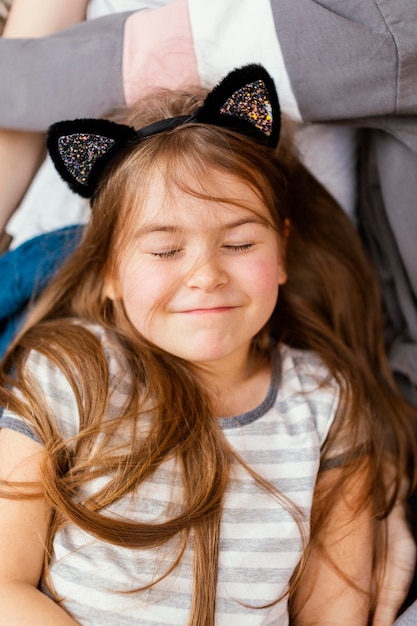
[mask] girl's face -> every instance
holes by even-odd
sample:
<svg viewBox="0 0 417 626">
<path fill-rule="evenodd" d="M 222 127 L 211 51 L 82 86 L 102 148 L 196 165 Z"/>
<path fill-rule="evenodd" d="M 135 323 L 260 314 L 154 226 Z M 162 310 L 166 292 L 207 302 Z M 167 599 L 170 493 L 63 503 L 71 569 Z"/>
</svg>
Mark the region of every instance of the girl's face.
<svg viewBox="0 0 417 626">
<path fill-rule="evenodd" d="M 286 277 L 278 235 L 269 223 L 270 215 L 263 203 L 250 187 L 230 175 L 213 171 L 212 178 L 215 184 L 203 186 L 205 194 L 212 191 L 214 197 L 222 196 L 223 202 L 198 198 L 176 187 L 166 190 L 160 174 L 153 177 L 145 200 L 133 224 L 128 243 L 120 255 L 117 278 L 108 283 L 107 293 L 112 299 L 121 298 L 131 322 L 142 335 L 163 350 L 193 363 L 208 366 L 213 369 L 220 365 L 228 367 L 247 362 L 251 340 L 263 327 L 271 316 L 277 300 L 279 285 L 285 282 Z"/>
</svg>

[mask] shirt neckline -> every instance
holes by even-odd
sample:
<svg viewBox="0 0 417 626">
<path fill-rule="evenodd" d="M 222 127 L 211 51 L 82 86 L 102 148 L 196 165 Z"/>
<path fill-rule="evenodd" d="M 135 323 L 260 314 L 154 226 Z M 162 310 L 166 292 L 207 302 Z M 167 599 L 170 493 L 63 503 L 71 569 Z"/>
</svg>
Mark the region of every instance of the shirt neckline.
<svg viewBox="0 0 417 626">
<path fill-rule="evenodd" d="M 251 410 L 238 415 L 225 418 L 223 417 L 218 418 L 218 423 L 221 429 L 224 430 L 238 428 L 252 423 L 266 414 L 274 404 L 277 396 L 280 377 L 280 368 L 281 360 L 279 351 L 275 350 L 273 353 L 272 364 L 272 371 L 271 378 L 268 390 L 264 399 L 258 406 Z"/>
</svg>

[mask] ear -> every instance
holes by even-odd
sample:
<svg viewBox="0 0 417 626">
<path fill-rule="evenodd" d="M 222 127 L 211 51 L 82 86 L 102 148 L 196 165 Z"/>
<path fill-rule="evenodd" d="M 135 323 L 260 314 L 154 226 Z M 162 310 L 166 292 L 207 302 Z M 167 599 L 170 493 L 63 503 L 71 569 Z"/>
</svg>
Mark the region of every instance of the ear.
<svg viewBox="0 0 417 626">
<path fill-rule="evenodd" d="M 279 286 L 283 285 L 287 282 L 288 276 L 286 268 L 284 259 L 283 258 L 280 262 L 278 275 L 278 284 Z"/>
<path fill-rule="evenodd" d="M 291 223 L 289 219 L 285 217 L 284 222 L 283 236 L 280 241 L 281 249 L 281 258 L 279 266 L 278 284 L 282 285 L 286 283 L 288 278 L 286 264 L 286 254 L 288 239 L 290 235 L 291 227 Z"/>
<path fill-rule="evenodd" d="M 278 143 L 280 131 L 280 108 L 274 81 L 262 65 L 252 64 L 235 70 L 228 74 L 208 95 L 202 106 L 195 115 L 196 121 L 217 125 L 248 134 L 258 141 L 274 148 Z"/>
<path fill-rule="evenodd" d="M 118 294 L 117 294 L 115 286 L 113 282 L 109 280 L 105 282 L 104 289 L 104 293 L 105 297 L 109 299 L 114 301 L 118 299 Z"/>
<path fill-rule="evenodd" d="M 106 166 L 120 149 L 136 138 L 137 134 L 133 128 L 106 120 L 92 119 L 79 119 L 77 120 L 59 122 L 51 126 L 48 131 L 47 146 L 52 159 L 60 175 L 68 184 L 72 190 L 86 198 L 93 197 L 98 179 Z"/>
</svg>

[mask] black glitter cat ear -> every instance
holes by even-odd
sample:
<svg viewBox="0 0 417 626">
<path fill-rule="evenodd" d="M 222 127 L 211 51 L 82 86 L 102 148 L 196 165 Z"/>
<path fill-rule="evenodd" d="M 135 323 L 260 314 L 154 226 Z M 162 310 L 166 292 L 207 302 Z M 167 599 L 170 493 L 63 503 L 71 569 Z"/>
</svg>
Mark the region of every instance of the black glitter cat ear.
<svg viewBox="0 0 417 626">
<path fill-rule="evenodd" d="M 279 141 L 280 127 L 280 108 L 274 81 L 262 65 L 252 64 L 237 69 L 228 74 L 207 96 L 204 103 L 195 116 L 196 120 L 200 122 L 217 125 L 250 136 L 257 141 L 271 147 L 276 147 Z"/>
<path fill-rule="evenodd" d="M 280 127 L 280 110 L 277 93 L 272 78 L 262 66 L 253 64 L 235 70 L 228 75 L 209 93 L 204 102 L 194 115 L 174 117 L 156 122 L 139 130 L 107 120 L 86 119 L 58 122 L 50 127 L 47 140 L 47 147 L 57 170 L 73 191 L 86 198 L 93 197 L 102 173 L 116 155 L 146 138 L 188 123 L 201 123 L 219 126 L 250 137 L 258 142 L 271 147 L 276 147 L 279 139 Z"/>
<path fill-rule="evenodd" d="M 99 178 L 107 165 L 117 154 L 131 143 L 137 140 L 137 134 L 134 128 L 106 120 L 96 119 L 75 119 L 77 120 L 59 122 L 54 124 L 48 129 L 47 146 L 52 160 L 57 170 L 73 191 L 84 197 L 88 198 L 94 195 Z"/>
</svg>

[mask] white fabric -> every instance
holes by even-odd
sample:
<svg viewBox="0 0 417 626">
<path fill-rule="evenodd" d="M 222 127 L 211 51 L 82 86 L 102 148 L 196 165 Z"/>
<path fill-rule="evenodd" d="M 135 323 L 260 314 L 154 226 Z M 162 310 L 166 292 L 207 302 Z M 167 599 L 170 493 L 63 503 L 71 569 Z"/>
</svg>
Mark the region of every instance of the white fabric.
<svg viewBox="0 0 417 626">
<path fill-rule="evenodd" d="M 225 2 L 221 0 L 189 0 L 190 17 L 197 61 L 202 84 L 211 87 L 233 69 L 249 63 L 260 63 L 268 70 L 275 82 L 283 110 L 294 119 L 301 121 L 301 117 L 286 69 L 280 45 L 276 35 L 271 7 L 269 0 L 229 0 Z"/>
<path fill-rule="evenodd" d="M 52 581 L 65 606 L 82 626 L 186 625 L 189 611 L 193 570 L 193 549 L 189 545 L 177 569 L 149 591 L 130 594 L 119 593 L 145 585 L 167 570 L 179 544 L 174 539 L 159 549 L 134 550 L 105 544 L 70 524 L 57 535 L 54 543 L 55 559 L 51 569 Z M 320 449 L 332 424 L 338 402 L 338 390 L 334 383 L 318 389 L 318 382 L 325 377 L 326 370 L 314 354 L 282 347 L 278 356 L 271 386 L 263 403 L 249 413 L 221 420 L 222 431 L 230 443 L 252 468 L 269 481 L 297 506 L 304 516 L 301 525 L 307 538 L 313 492 L 320 460 Z M 233 477 L 227 490 L 222 517 L 216 619 L 216 626 L 288 626 L 287 600 L 266 609 L 249 608 L 268 604 L 286 591 L 291 576 L 301 556 L 302 546 L 299 529 L 293 517 L 279 501 L 263 491 L 240 466 L 233 466 Z M 104 513 L 141 521 L 165 520 L 169 503 L 182 503 L 182 483 L 177 465 L 171 461 L 165 463 L 139 491 L 137 496 L 125 497 Z M 76 403 L 68 384 L 56 367 L 37 354 L 31 354 L 29 366 L 47 397 L 51 409 L 65 438 L 78 432 L 78 416 Z M 5 411 L 0 424 L 31 436 L 30 430 L 19 418 Z M 123 403 L 127 389 L 122 385 L 113 392 L 109 414 L 114 416 L 114 407 Z M 110 380 L 126 380 L 126 371 L 111 357 Z M 102 478 L 85 486 L 76 499 L 87 497 L 106 481 Z M 119 437 L 130 437 L 124 429 Z"/>
<path fill-rule="evenodd" d="M 13 237 L 10 248 L 15 248 L 25 241 L 42 233 L 47 232 L 66 226 L 79 223 L 85 223 L 89 218 L 89 202 L 72 192 L 59 176 L 51 160 L 47 157 L 37 173 L 28 191 L 22 201 L 18 209 L 12 216 L 7 225 L 7 232 Z"/>
<path fill-rule="evenodd" d="M 297 130 L 294 138 L 298 151 L 301 160 L 323 186 L 328 190 L 354 223 L 356 222 L 356 205 L 357 189 L 356 178 L 357 156 L 357 133 L 356 129 L 334 124 L 309 124 L 300 126 Z"/>
<path fill-rule="evenodd" d="M 92 19 L 115 12 L 136 11 L 143 8 L 148 9 L 155 9 L 175 1 L 173 0 L 90 0 L 87 10 L 87 19 Z"/>
</svg>

